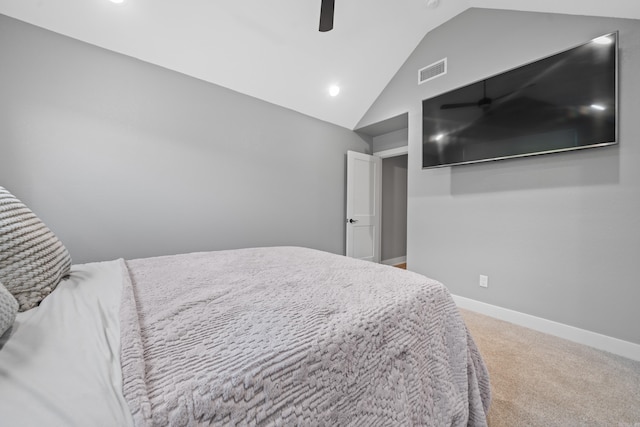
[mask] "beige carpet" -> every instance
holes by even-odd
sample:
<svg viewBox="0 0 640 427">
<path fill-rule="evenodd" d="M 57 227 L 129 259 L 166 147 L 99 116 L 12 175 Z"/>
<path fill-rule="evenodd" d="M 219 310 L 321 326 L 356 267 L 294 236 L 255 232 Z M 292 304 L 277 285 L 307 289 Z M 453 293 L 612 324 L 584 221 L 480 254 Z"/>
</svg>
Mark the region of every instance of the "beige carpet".
<svg viewBox="0 0 640 427">
<path fill-rule="evenodd" d="M 489 370 L 493 397 L 489 415 L 489 427 L 544 426 L 595 426 L 640 427 L 640 362 L 634 361 L 469 311 L 460 310 L 481 352 Z"/>
</svg>

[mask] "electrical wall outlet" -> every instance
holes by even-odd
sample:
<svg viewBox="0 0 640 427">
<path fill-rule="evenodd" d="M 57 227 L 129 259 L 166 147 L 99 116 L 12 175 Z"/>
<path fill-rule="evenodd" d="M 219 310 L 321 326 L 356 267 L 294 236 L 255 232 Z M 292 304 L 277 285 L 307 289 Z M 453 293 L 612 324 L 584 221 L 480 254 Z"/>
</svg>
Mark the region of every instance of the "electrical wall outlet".
<svg viewBox="0 0 640 427">
<path fill-rule="evenodd" d="M 488 276 L 484 275 L 480 275 L 479 278 L 479 286 L 485 288 L 489 287 L 488 286 Z"/>
</svg>

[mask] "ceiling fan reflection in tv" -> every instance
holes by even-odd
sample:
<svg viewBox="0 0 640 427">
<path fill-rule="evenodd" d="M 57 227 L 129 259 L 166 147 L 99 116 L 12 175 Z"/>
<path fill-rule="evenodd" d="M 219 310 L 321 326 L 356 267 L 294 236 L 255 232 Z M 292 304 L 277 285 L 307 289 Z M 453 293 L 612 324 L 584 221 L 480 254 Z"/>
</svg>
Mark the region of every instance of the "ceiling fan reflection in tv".
<svg viewBox="0 0 640 427">
<path fill-rule="evenodd" d="M 507 98 L 519 92 L 519 90 L 515 90 L 493 98 L 487 96 L 487 79 L 482 81 L 483 94 L 481 98 L 476 101 L 455 103 L 447 104 L 443 104 L 439 107 L 442 109 L 451 109 L 473 107 L 477 107 L 486 112 L 493 105 L 495 101 L 499 101 L 503 99 Z M 532 84 L 527 86 L 528 87 L 534 84 Z"/>
</svg>

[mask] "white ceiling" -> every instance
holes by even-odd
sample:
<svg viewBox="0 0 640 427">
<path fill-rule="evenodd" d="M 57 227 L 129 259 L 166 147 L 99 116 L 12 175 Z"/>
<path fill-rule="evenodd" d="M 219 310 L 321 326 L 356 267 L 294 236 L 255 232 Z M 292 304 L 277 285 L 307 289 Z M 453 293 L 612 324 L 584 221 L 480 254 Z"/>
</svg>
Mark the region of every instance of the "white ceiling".
<svg viewBox="0 0 640 427">
<path fill-rule="evenodd" d="M 410 54 L 429 31 L 469 8 L 475 7 L 619 17 L 640 19 L 640 0 L 336 0 L 334 29 L 326 34 L 318 31 L 320 0 L 127 0 L 121 5 L 105 0 L 0 0 L 0 13 L 82 41 L 168 68 L 351 129 L 355 126 Z M 330 84 L 339 84 L 342 92 L 334 99 L 327 94 Z M 437 7 L 429 7 L 429 3 L 438 3 Z"/>
</svg>

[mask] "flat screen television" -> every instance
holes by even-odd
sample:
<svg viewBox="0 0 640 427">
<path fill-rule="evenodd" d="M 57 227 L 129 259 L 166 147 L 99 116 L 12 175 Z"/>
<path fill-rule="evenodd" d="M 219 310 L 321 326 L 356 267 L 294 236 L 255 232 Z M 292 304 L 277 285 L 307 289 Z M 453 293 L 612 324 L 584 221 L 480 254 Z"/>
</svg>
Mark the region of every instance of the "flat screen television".
<svg viewBox="0 0 640 427">
<path fill-rule="evenodd" d="M 422 101 L 423 128 L 422 163 L 423 168 L 458 165 L 610 145 L 617 143 L 617 55 L 618 35 L 615 31 L 578 46 Z"/>
</svg>

